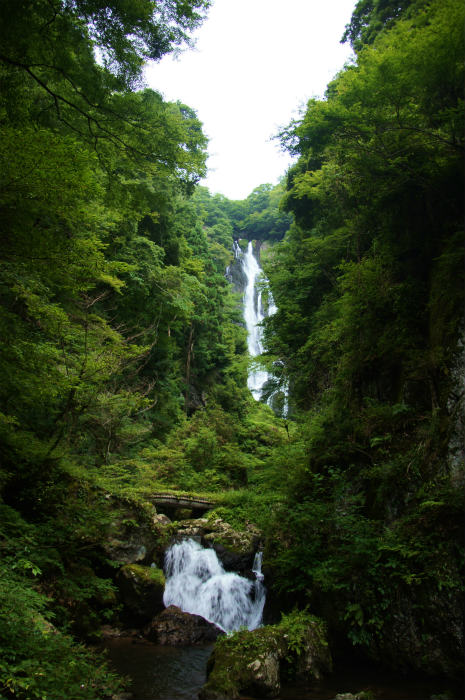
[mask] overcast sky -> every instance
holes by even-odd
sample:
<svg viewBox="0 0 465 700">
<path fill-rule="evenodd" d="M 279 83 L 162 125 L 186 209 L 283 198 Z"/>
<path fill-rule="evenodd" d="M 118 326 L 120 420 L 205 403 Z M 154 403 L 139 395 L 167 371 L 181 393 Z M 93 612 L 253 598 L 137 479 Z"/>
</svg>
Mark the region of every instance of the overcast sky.
<svg viewBox="0 0 465 700">
<path fill-rule="evenodd" d="M 258 185 L 268 182 L 274 184 L 283 176 L 290 162 L 289 156 L 280 152 L 278 143 L 271 140 L 281 126 L 288 124 L 310 97 L 321 97 L 328 83 L 352 55 L 349 46 L 339 44 L 345 26 L 349 21 L 356 0 L 214 0 L 207 20 L 196 33 L 196 50 L 185 51 L 178 60 L 169 56 L 147 67 L 146 78 L 150 87 L 159 91 L 170 101 L 180 100 L 195 109 L 209 139 L 208 177 L 202 182 L 212 193 L 219 192 L 232 199 L 243 199 Z"/>
</svg>

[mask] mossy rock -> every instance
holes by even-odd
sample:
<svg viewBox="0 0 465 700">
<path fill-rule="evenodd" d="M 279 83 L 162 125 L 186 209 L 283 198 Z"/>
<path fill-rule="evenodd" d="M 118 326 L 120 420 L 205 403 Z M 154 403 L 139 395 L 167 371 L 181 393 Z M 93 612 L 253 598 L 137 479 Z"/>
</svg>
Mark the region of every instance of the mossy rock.
<svg viewBox="0 0 465 700">
<path fill-rule="evenodd" d="M 205 534 L 204 540 L 212 545 L 220 545 L 233 554 L 242 555 L 253 555 L 256 550 L 258 541 L 261 539 L 261 532 L 252 523 L 248 523 L 247 529 L 242 531 L 235 530 L 230 524 L 226 522 L 214 511 L 207 515 L 208 525 L 208 534 Z"/>
<path fill-rule="evenodd" d="M 174 514 L 174 518 L 176 521 L 180 521 L 192 519 L 193 510 L 188 508 L 179 508 L 177 509 L 176 509 Z"/>
<path fill-rule="evenodd" d="M 136 564 L 127 564 L 120 569 L 116 578 L 122 602 L 131 617 L 131 624 L 144 624 L 150 620 L 159 612 L 164 609 L 163 598 L 165 583 L 165 578 L 162 570 L 156 567 L 149 567 Z"/>
<path fill-rule="evenodd" d="M 128 572 L 140 581 L 146 584 L 155 585 L 164 588 L 165 584 L 165 577 L 163 572 L 160 568 L 153 566 L 149 567 L 135 564 L 130 564 L 123 566 L 121 571 Z"/>
<path fill-rule="evenodd" d="M 282 680 L 291 675 L 317 679 L 332 669 L 332 662 L 327 643 L 324 624 L 318 619 L 305 613 L 293 613 L 286 617 L 277 625 L 267 626 L 251 631 L 243 630 L 218 641 L 208 665 L 208 679 L 199 696 L 203 700 L 235 699 L 243 695 L 254 697 L 275 697 L 279 694 Z"/>
<path fill-rule="evenodd" d="M 279 668 L 279 660 L 284 656 L 286 648 L 285 641 L 276 629 L 270 626 L 261 628 L 252 632 L 245 630 L 217 642 L 207 668 L 208 678 L 206 685 L 202 689 L 199 696 L 202 700 L 234 699 L 244 694 L 261 697 L 272 697 L 277 695 L 280 689 Z"/>
</svg>

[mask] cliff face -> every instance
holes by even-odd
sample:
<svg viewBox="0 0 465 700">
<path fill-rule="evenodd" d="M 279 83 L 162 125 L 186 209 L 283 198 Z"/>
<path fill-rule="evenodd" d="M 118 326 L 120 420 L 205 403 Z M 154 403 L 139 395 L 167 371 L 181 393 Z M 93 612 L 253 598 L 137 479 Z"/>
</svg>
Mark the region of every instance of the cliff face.
<svg viewBox="0 0 465 700">
<path fill-rule="evenodd" d="M 244 294 L 247 283 L 247 279 L 242 264 L 242 256 L 244 251 L 238 241 L 234 241 L 233 249 L 234 251 L 234 261 L 226 268 L 226 277 L 233 286 L 236 293 Z"/>
</svg>

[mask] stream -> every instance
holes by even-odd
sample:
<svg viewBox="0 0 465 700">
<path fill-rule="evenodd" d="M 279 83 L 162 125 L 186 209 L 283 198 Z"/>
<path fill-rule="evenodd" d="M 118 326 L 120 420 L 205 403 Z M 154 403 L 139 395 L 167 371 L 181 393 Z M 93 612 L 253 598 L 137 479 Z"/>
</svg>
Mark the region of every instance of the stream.
<svg viewBox="0 0 465 700">
<path fill-rule="evenodd" d="M 266 594 L 261 567 L 261 552 L 256 554 L 253 566 L 255 581 L 224 570 L 213 549 L 206 549 L 191 538 L 170 546 L 165 557 L 165 572 L 167 577 L 164 598 L 165 606 L 174 604 L 188 612 L 201 615 L 229 632 L 244 627 L 252 629 L 260 626 Z M 206 665 L 214 645 L 192 646 L 162 646 L 134 637 L 108 639 L 104 645 L 111 663 L 120 674 L 131 679 L 132 700 L 197 700 L 198 694 L 206 679 Z M 346 666 L 339 664 L 335 673 L 319 681 L 284 685 L 277 700 L 331 700 L 339 693 L 371 691 L 375 700 L 424 700 L 436 696 L 438 700 L 446 700 L 462 697 L 460 693 L 452 693 L 450 687 L 441 680 L 434 680 L 421 676 L 404 676 L 357 661 Z"/>
<path fill-rule="evenodd" d="M 118 672 L 132 679 L 131 691 L 133 695 L 132 700 L 197 700 L 198 693 L 206 679 L 206 664 L 212 649 L 211 645 L 203 647 L 170 647 L 157 645 L 126 638 L 108 640 L 105 644 L 110 660 Z M 280 695 L 274 700 L 332 700 L 338 693 L 357 692 L 364 690 L 372 690 L 375 700 L 427 700 L 433 696 L 446 700 L 463 697 L 458 693 L 454 693 L 450 685 L 440 679 L 429 679 L 423 676 L 405 676 L 360 663 L 338 668 L 336 673 L 320 681 L 302 684 L 290 684 L 283 687 Z"/>
</svg>

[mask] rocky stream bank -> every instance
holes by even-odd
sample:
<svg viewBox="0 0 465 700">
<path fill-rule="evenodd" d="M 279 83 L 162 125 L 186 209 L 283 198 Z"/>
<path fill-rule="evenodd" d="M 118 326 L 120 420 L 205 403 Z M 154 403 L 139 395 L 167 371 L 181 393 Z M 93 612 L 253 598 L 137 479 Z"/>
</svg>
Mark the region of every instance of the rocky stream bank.
<svg viewBox="0 0 465 700">
<path fill-rule="evenodd" d="M 251 631 L 241 630 L 231 637 L 225 635 L 221 628 L 198 615 L 185 612 L 173 604 L 166 608 L 163 599 L 165 587 L 164 560 L 166 550 L 174 543 L 192 539 L 207 548 L 214 550 L 225 569 L 252 580 L 254 557 L 261 542 L 261 533 L 251 523 L 246 531 L 238 532 L 212 510 L 194 518 L 192 509 L 185 508 L 160 512 L 158 507 L 145 508 L 142 517 L 138 510 L 126 507 L 120 518 L 111 523 L 105 545 L 105 556 L 114 564 L 114 578 L 120 611 L 113 623 L 101 629 L 105 640 L 127 639 L 138 645 L 151 645 L 183 649 L 198 647 L 212 650 L 207 666 L 207 678 L 198 695 L 203 700 L 231 699 L 243 697 L 279 697 L 289 682 L 315 682 L 331 673 L 333 664 L 325 626 L 321 620 L 302 612 L 286 615 L 277 623 L 277 615 L 268 615 L 266 626 Z M 372 696 L 359 692 L 351 693 L 335 693 L 324 697 L 342 700 L 364 700 Z"/>
</svg>

